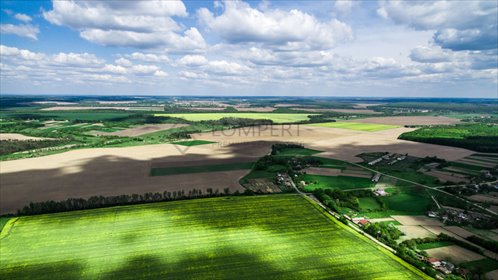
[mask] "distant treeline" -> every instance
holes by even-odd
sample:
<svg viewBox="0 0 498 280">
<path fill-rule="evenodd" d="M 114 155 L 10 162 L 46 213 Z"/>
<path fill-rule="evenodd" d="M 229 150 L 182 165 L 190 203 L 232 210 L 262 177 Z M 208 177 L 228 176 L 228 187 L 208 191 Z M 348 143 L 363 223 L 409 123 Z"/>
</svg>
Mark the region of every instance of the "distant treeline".
<svg viewBox="0 0 498 280">
<path fill-rule="evenodd" d="M 199 198 L 216 197 L 232 195 L 254 195 L 255 193 L 250 190 L 246 190 L 241 193 L 238 190 L 231 194 L 228 188 L 224 188 L 222 192 L 217 189 L 208 188 L 204 191 L 198 189 L 194 189 L 187 191 L 182 190 L 178 191 L 164 191 L 163 193 L 157 192 L 154 193 L 150 192 L 142 194 L 137 194 L 113 196 L 93 196 L 87 199 L 81 198 L 69 198 L 65 200 L 59 201 L 32 202 L 28 205 L 17 211 L 17 215 L 31 215 L 52 213 L 108 207 L 117 206 L 169 201 Z"/>
<path fill-rule="evenodd" d="M 17 152 L 44 148 L 51 147 L 68 143 L 68 140 L 61 140 L 56 139 L 52 140 L 0 140 L 0 155 L 5 155 Z"/>
<path fill-rule="evenodd" d="M 390 109 L 395 109 L 399 108 L 408 109 L 427 110 L 438 111 L 457 112 L 468 113 L 497 113 L 498 111 L 497 103 L 492 101 L 482 103 L 467 103 L 445 102 L 396 102 L 385 104 L 375 108 Z"/>
<path fill-rule="evenodd" d="M 407 140 L 426 143 L 451 146 L 464 148 L 480 152 L 493 153 L 498 152 L 498 126 L 494 125 L 480 124 L 461 124 L 463 125 L 426 127 L 418 129 L 414 131 L 404 133 L 399 136 L 399 139 Z"/>
</svg>

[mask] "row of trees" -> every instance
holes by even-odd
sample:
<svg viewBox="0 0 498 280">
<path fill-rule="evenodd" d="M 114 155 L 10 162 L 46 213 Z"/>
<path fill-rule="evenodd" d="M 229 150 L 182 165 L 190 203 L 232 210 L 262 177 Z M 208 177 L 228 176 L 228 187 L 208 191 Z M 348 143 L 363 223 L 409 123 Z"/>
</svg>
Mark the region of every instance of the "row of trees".
<svg viewBox="0 0 498 280">
<path fill-rule="evenodd" d="M 215 197 L 233 195 L 252 195 L 255 193 L 246 189 L 242 194 L 238 190 L 231 194 L 230 190 L 226 188 L 221 191 L 212 188 L 208 188 L 204 191 L 200 189 L 194 189 L 187 191 L 182 190 L 178 191 L 164 191 L 163 193 L 157 192 L 154 193 L 150 192 L 142 194 L 137 194 L 113 196 L 93 196 L 87 199 L 81 198 L 70 198 L 65 200 L 59 201 L 32 202 L 28 205 L 18 210 L 17 215 L 30 215 L 52 213 L 99 208 L 123 205 L 128 205 L 155 202 L 192 199 L 197 198 Z"/>
<path fill-rule="evenodd" d="M 69 142 L 63 139 L 55 139 L 53 140 L 0 140 L 0 155 L 5 155 L 17 152 L 37 149 L 51 147 L 66 144 Z"/>
</svg>

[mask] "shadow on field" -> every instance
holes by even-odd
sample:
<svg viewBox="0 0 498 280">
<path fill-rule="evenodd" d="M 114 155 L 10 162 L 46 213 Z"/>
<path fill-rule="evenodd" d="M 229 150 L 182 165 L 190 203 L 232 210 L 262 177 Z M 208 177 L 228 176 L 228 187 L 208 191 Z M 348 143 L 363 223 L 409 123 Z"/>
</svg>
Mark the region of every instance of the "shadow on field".
<svg viewBox="0 0 498 280">
<path fill-rule="evenodd" d="M 183 259 L 179 261 L 175 260 L 165 260 L 152 255 L 143 255 L 131 258 L 122 266 L 115 270 L 102 274 L 100 279 L 112 280 L 117 279 L 123 280 L 148 279 L 260 279 L 263 277 L 266 279 L 273 279 L 281 276 L 285 271 L 279 270 L 267 262 L 260 259 L 255 255 L 237 252 L 231 248 L 227 248 L 229 249 L 216 251 L 209 254 L 198 254 Z"/>
<path fill-rule="evenodd" d="M 49 263 L 32 265 L 18 266 L 14 268 L 10 268 L 6 269 L 4 268 L 0 269 L 0 279 L 27 279 L 31 280 L 54 279 L 54 275 L 58 279 L 62 279 L 73 280 L 82 279 L 83 270 L 83 266 L 79 262 L 75 261 L 67 261 L 65 262 Z"/>
<path fill-rule="evenodd" d="M 204 161 L 208 164 L 217 156 L 226 156 L 231 159 L 252 157 L 256 159 L 269 152 L 273 141 L 260 141 L 236 143 L 230 143 L 228 138 L 226 143 L 210 144 L 219 146 L 213 148 L 213 155 L 192 153 L 183 155 L 179 152 L 175 155 L 159 157 L 148 160 L 141 160 L 131 159 L 124 156 L 105 155 L 96 157 L 80 158 L 61 163 L 62 167 L 50 169 L 43 169 L 46 160 L 52 160 L 48 157 L 18 161 L 27 164 L 24 171 L 6 173 L 2 173 L 0 177 L 0 214 L 11 213 L 31 202 L 36 202 L 52 200 L 64 200 L 68 198 L 86 198 L 97 195 L 108 196 L 127 194 L 142 194 L 148 192 L 157 192 L 199 189 L 205 190 L 209 188 L 222 190 L 227 187 L 234 191 L 243 189 L 238 183 L 238 176 L 229 176 L 229 171 L 222 176 L 217 173 L 202 173 L 202 176 L 194 176 L 187 174 L 168 176 L 149 176 L 151 164 L 181 162 L 182 167 L 188 161 L 194 161 L 198 163 Z M 309 143 L 305 147 L 328 151 L 317 156 L 347 159 L 357 162 L 361 160 L 354 157 L 363 152 L 387 152 L 422 156 L 426 155 L 442 157 L 455 157 L 454 153 L 467 155 L 469 151 L 458 148 L 404 141 L 383 145 L 365 145 L 364 139 L 337 146 L 333 145 L 334 139 L 331 139 L 330 148 L 323 140 L 319 144 Z M 357 137 L 369 137 L 363 133 Z M 1 165 L 9 166 L 9 162 L 5 162 Z M 61 155 L 71 156 L 69 152 Z M 298 136 L 295 141 L 300 142 Z"/>
<path fill-rule="evenodd" d="M 213 156 L 228 155 L 227 159 L 242 158 L 247 159 L 251 155 L 256 161 L 261 154 L 269 153 L 272 142 L 262 142 L 258 143 L 236 143 L 221 147 L 215 151 L 215 155 L 193 153 L 184 155 L 179 153 L 175 155 L 154 158 L 150 160 L 138 160 L 121 156 L 107 155 L 71 160 L 61 163 L 62 167 L 50 169 L 44 169 L 44 161 L 51 158 L 25 159 L 24 161 L 31 166 L 22 167 L 23 171 L 5 173 L 1 173 L 0 180 L 0 214 L 13 213 L 32 202 L 37 202 L 53 200 L 58 201 L 70 198 L 87 198 L 98 195 L 106 196 L 140 194 L 151 192 L 177 191 L 182 190 L 188 191 L 194 188 L 206 190 L 208 188 L 217 189 L 221 192 L 225 187 L 234 190 L 244 191 L 242 187 L 238 184 L 239 176 L 235 175 L 230 176 L 228 171 L 224 174 L 214 173 L 205 173 L 201 176 L 194 176 L 187 174 L 168 176 L 149 176 L 152 163 L 175 163 L 184 166 L 185 162 L 192 161 L 194 165 L 204 162 L 208 165 L 210 161 L 215 161 L 219 164 L 220 159 Z M 255 145 L 258 152 L 253 152 L 250 147 Z M 10 162 L 5 162 L 1 164 L 7 166 Z"/>
</svg>

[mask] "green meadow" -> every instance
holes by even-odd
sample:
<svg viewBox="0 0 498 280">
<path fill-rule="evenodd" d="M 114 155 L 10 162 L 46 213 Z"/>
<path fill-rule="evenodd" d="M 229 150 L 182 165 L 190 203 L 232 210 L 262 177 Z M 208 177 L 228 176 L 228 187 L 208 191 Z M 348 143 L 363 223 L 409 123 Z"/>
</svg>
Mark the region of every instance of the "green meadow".
<svg viewBox="0 0 498 280">
<path fill-rule="evenodd" d="M 21 217 L 14 222 L 10 221 L 0 235 L 0 279 L 324 279 L 422 279 L 428 277 L 377 245 L 334 219 L 303 197 L 295 195 L 271 195 L 244 197 L 224 197 L 126 206 L 34 216 Z"/>
<path fill-rule="evenodd" d="M 155 116 L 160 116 L 178 118 L 184 119 L 188 121 L 202 121 L 219 120 L 223 118 L 234 118 L 257 119 L 266 119 L 271 120 L 275 123 L 290 123 L 302 121 L 307 121 L 310 114 L 288 113 L 177 113 L 173 114 L 155 114 Z"/>
<path fill-rule="evenodd" d="M 363 123 L 351 122 L 327 122 L 325 123 L 319 123 L 309 124 L 312 126 L 326 127 L 335 128 L 348 129 L 362 131 L 372 132 L 384 130 L 391 129 L 399 127 L 399 126 L 392 125 L 378 124 Z"/>
</svg>

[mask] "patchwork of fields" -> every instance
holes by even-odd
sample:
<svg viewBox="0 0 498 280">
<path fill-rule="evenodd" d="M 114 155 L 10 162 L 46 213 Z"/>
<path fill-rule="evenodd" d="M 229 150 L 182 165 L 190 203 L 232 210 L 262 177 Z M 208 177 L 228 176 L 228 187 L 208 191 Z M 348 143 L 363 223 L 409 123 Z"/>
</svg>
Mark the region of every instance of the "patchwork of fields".
<svg viewBox="0 0 498 280">
<path fill-rule="evenodd" d="M 397 128 L 398 126 L 394 125 L 378 124 L 369 123 L 347 122 L 328 122 L 326 123 L 321 123 L 311 124 L 311 126 L 330 127 L 334 128 L 349 129 L 355 130 L 372 132 L 384 130 L 389 129 Z"/>
<path fill-rule="evenodd" d="M 299 195 L 273 195 L 249 197 L 230 197 L 148 204 L 36 216 L 21 217 L 14 223 L 10 222 L 0 236 L 0 279 L 42 279 L 50 275 L 51 279 L 156 279 L 160 278 L 183 279 L 228 279 L 316 279 L 320 278 L 349 279 L 422 279 L 423 274 L 350 229 L 334 220 Z"/>
<path fill-rule="evenodd" d="M 198 121 L 219 120 L 223 118 L 235 118 L 258 119 L 267 119 L 271 120 L 275 123 L 289 123 L 301 121 L 305 121 L 309 119 L 308 117 L 310 114 L 281 113 L 280 113 L 179 113 L 175 114 L 155 114 L 155 116 L 160 116 L 178 118 L 184 119 L 190 121 Z"/>
</svg>

